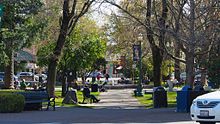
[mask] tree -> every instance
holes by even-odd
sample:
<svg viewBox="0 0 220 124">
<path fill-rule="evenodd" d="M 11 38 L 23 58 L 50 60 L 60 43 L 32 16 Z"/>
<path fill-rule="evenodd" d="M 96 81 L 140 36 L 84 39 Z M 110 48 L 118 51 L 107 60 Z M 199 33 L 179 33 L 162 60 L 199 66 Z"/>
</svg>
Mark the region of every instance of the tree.
<svg viewBox="0 0 220 124">
<path fill-rule="evenodd" d="M 204 57 L 208 54 L 214 44 L 215 39 L 215 35 L 212 35 L 217 33 L 214 24 L 216 24 L 217 9 L 218 1 L 216 0 L 211 1 L 207 1 L 197 0 L 199 1 L 191 0 L 188 1 L 184 0 L 186 1 L 181 1 L 177 2 L 171 1 L 169 4 L 170 15 L 173 18 L 169 19 L 173 22 L 169 22 L 169 29 L 167 29 L 168 34 L 173 37 L 178 45 L 185 54 L 186 66 L 187 80 L 186 79 L 187 84 L 193 87 L 194 78 L 195 76 L 195 72 L 194 70 L 199 62 L 195 64 L 195 57 L 199 55 L 199 56 L 203 56 L 203 61 L 209 57 Z"/>
<path fill-rule="evenodd" d="M 61 22 L 60 20 L 61 25 L 59 35 L 54 49 L 53 52 L 50 57 L 48 68 L 48 73 L 47 86 L 48 92 L 50 96 L 54 96 L 55 85 L 56 77 L 56 69 L 59 58 L 62 52 L 62 50 L 65 44 L 66 38 L 71 34 L 75 27 L 79 19 L 84 15 L 85 15 L 91 5 L 94 1 L 95 0 L 76 1 L 78 0 L 64 0 L 63 3 L 62 13 Z"/>
<path fill-rule="evenodd" d="M 152 54 L 153 62 L 153 77 L 154 86 L 160 86 L 161 84 L 161 68 L 163 60 L 164 54 L 164 50 L 162 49 L 164 46 L 166 40 L 165 39 L 167 14 L 168 10 L 167 5 L 167 1 L 165 0 L 160 1 L 162 2 L 152 0 L 142 1 L 126 1 L 125 5 L 124 6 L 116 4 L 116 2 L 114 1 L 105 0 L 106 2 L 111 4 L 117 7 L 125 13 L 131 18 L 138 23 L 141 28 L 139 29 L 144 29 L 145 32 L 139 32 L 144 34 L 147 38 L 150 45 Z M 141 13 L 138 13 L 137 16 L 133 10 L 133 9 L 128 8 L 132 5 L 136 7 L 133 8 L 137 7 L 143 10 L 144 11 L 137 11 Z M 159 7 L 154 7 L 157 5 Z M 157 23 L 152 23 L 155 22 Z"/>
<path fill-rule="evenodd" d="M 126 1 L 125 6 L 119 5 L 112 1 L 104 0 L 107 2 L 119 8 L 142 26 L 145 27 L 146 34 L 151 47 L 154 69 L 154 77 L 157 77 L 154 81 L 155 85 L 156 86 L 160 85 L 161 66 L 163 59 L 164 55 L 167 54 L 179 62 L 183 62 L 186 63 L 187 80 L 187 84 L 193 86 L 194 77 L 195 73 L 194 71 L 195 67 L 195 56 L 200 55 L 205 56 L 210 50 L 214 44 L 214 40 L 216 35 L 212 35 L 217 33 L 214 24 L 216 24 L 219 16 L 218 8 L 219 4 L 218 0 L 208 1 L 201 0 L 197 1 L 193 0 L 173 1 L 174 0 L 169 1 L 163 0 L 159 1 L 153 0 L 142 1 L 142 5 L 140 1 Z M 166 44 L 168 39 L 174 39 L 174 43 L 177 49 L 176 54 L 178 57 L 179 55 L 178 49 L 180 49 L 186 54 L 185 60 L 177 57 L 170 52 L 167 51 Z M 144 11 L 146 16 L 144 18 L 145 20 L 139 16 L 135 15 L 133 9 L 129 10 L 131 4 L 136 6 L 136 8 L 141 7 L 145 8 Z"/>
<path fill-rule="evenodd" d="M 208 78 L 211 83 L 213 83 L 213 84 L 215 88 L 219 88 L 220 82 L 220 44 L 219 42 L 217 43 L 216 44 L 210 53 L 209 60 L 206 64 L 207 64 L 208 69 L 208 73 L 207 71 L 209 77 Z M 219 39 L 219 37 L 216 37 L 216 39 Z"/>
<path fill-rule="evenodd" d="M 77 75 L 76 74 L 81 72 L 82 77 L 84 76 L 86 72 L 93 70 L 93 65 L 101 65 L 97 63 L 97 61 L 104 57 L 105 53 L 106 45 L 105 37 L 102 36 L 102 32 L 95 22 L 91 20 L 87 17 L 84 17 L 79 20 L 78 24 L 73 31 L 66 40 L 66 44 L 64 46 L 62 55 L 58 64 L 58 69 L 60 73 L 63 88 L 63 97 L 65 93 L 66 83 L 65 77 L 66 79 L 68 73 L 71 72 L 72 74 L 72 78 L 76 79 Z M 38 65 L 43 66 L 41 67 L 48 65 L 50 56 L 49 56 L 52 52 L 55 47 L 55 43 L 52 41 L 46 45 L 42 46 L 39 50 L 37 54 L 38 58 Z M 73 81 L 73 79 L 68 79 L 69 83 Z"/>
<path fill-rule="evenodd" d="M 3 8 L 4 14 L 3 12 L 1 31 L 1 43 L 4 45 L 0 48 L 2 48 L 4 52 L 2 53 L 5 57 L 3 58 L 7 58 L 3 61 L 5 61 L 5 87 L 8 88 L 13 88 L 13 84 L 14 64 L 14 52 L 30 45 L 35 39 L 39 34 L 39 33 L 43 28 L 43 24 L 44 26 L 43 20 L 39 21 L 35 18 L 32 17 L 37 14 L 43 5 L 40 0 L 21 0 L 13 1 L 3 0 L 2 2 Z"/>
</svg>

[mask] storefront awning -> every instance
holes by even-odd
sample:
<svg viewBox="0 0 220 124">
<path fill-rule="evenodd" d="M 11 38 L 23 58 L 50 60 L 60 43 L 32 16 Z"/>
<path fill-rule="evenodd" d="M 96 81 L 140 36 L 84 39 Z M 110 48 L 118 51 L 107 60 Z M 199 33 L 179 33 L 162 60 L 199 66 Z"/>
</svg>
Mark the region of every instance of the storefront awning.
<svg viewBox="0 0 220 124">
<path fill-rule="evenodd" d="M 19 51 L 15 53 L 15 61 L 20 62 L 22 61 L 31 62 L 35 63 L 36 61 L 36 56 L 28 52 L 21 50 L 19 50 Z"/>
</svg>

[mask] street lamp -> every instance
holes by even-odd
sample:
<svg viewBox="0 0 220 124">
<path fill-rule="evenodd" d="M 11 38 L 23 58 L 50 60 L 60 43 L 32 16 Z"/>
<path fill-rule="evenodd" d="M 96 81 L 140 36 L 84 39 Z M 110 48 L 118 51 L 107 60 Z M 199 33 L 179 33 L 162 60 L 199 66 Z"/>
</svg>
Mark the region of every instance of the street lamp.
<svg viewBox="0 0 220 124">
<path fill-rule="evenodd" d="M 143 38 L 142 34 L 140 33 L 138 37 L 139 43 L 139 56 L 138 54 L 139 58 L 138 56 L 139 60 L 138 58 L 139 66 L 139 81 L 137 87 L 136 94 L 134 95 L 139 96 L 143 96 L 142 91 L 142 55 L 141 42 Z"/>
</svg>

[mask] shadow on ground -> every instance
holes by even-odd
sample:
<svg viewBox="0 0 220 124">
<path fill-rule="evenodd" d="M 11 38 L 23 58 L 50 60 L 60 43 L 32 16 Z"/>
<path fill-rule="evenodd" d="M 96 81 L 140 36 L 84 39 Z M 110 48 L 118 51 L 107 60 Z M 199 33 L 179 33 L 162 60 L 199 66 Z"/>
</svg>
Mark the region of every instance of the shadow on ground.
<svg viewBox="0 0 220 124">
<path fill-rule="evenodd" d="M 49 123 L 60 124 L 81 123 L 172 123 L 177 122 L 188 121 L 192 122 L 190 118 L 189 113 L 177 113 L 174 108 L 151 109 L 130 109 L 110 108 L 106 109 L 102 108 L 98 108 L 94 109 L 90 108 L 76 108 L 78 107 L 70 108 L 65 108 L 61 107 L 56 109 L 58 110 L 54 111 L 26 111 L 22 113 L 12 113 L 0 114 L 0 123 L 15 124 L 24 124 Z"/>
</svg>

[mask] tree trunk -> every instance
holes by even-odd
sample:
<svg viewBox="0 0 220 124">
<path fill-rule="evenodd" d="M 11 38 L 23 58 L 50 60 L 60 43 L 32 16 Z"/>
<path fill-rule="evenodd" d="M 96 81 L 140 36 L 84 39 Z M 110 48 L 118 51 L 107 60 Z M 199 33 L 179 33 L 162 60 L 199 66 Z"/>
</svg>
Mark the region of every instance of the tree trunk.
<svg viewBox="0 0 220 124">
<path fill-rule="evenodd" d="M 161 85 L 161 69 L 163 58 L 162 53 L 161 55 L 160 48 L 159 50 L 156 46 L 152 46 L 151 48 L 152 50 L 153 64 L 153 77 L 154 87 L 162 86 Z"/>
<path fill-rule="evenodd" d="M 68 23 L 63 27 L 65 28 L 61 28 L 61 32 L 60 32 L 57 44 L 54 50 L 54 52 L 50 60 L 48 67 L 48 75 L 47 86 L 47 90 L 49 94 L 49 95 L 53 97 L 54 95 L 55 88 L 56 78 L 56 69 L 58 62 L 60 56 L 65 42 L 66 37 L 67 27 Z"/>
<path fill-rule="evenodd" d="M 175 65 L 174 63 L 175 71 L 175 80 L 176 78 L 179 82 L 180 80 L 180 61 L 176 59 L 175 60 Z M 180 48 L 179 48 L 177 43 L 175 43 L 175 50 L 174 48 L 175 52 L 175 56 L 178 58 L 180 58 Z"/>
<path fill-rule="evenodd" d="M 12 46 L 12 42 L 9 42 L 5 45 L 8 45 L 5 47 L 9 49 L 6 50 L 6 53 L 9 59 L 8 61 L 10 61 L 6 64 L 5 69 L 5 76 L 4 78 L 5 88 L 13 89 L 14 87 L 14 77 L 13 79 L 14 71 L 14 52 L 10 47 Z"/>
<path fill-rule="evenodd" d="M 55 90 L 56 76 L 56 71 L 57 61 L 54 61 L 50 60 L 50 61 L 48 69 L 48 73 L 47 84 L 47 90 L 50 97 L 54 97 L 55 96 L 54 92 Z"/>
<path fill-rule="evenodd" d="M 66 38 L 68 30 L 68 25 L 70 20 L 68 16 L 70 16 L 67 13 L 68 4 L 66 3 L 69 1 L 65 1 L 64 4 L 65 10 L 63 12 L 63 16 L 62 23 L 59 35 L 56 46 L 50 59 L 50 61 L 48 67 L 48 76 L 47 85 L 47 89 L 49 96 L 53 97 L 54 95 L 56 79 L 56 69 L 58 62 L 60 56 L 65 43 Z"/>
<path fill-rule="evenodd" d="M 146 28 L 147 36 L 149 42 L 151 46 L 153 61 L 153 79 L 154 85 L 155 87 L 160 86 L 161 86 L 161 68 L 163 57 L 161 55 L 160 50 L 156 45 L 154 41 L 154 36 L 153 38 L 154 34 L 151 26 L 151 20 L 152 6 L 152 2 L 151 0 L 147 0 L 147 7 L 146 18 L 145 22 L 147 26 Z"/>
<path fill-rule="evenodd" d="M 201 83 L 203 86 L 207 85 L 206 75 L 205 70 L 201 70 Z"/>
<path fill-rule="evenodd" d="M 193 89 L 194 76 L 195 78 L 194 69 L 194 53 L 193 52 L 190 52 L 186 53 L 186 84 L 192 87 Z"/>
<path fill-rule="evenodd" d="M 189 11 L 190 9 L 189 22 L 190 20 L 189 24 L 190 28 L 189 29 L 189 45 L 187 49 L 188 49 L 188 52 L 185 53 L 186 55 L 186 83 L 187 84 L 191 86 L 193 88 L 194 79 L 195 75 L 194 70 L 194 63 L 195 47 L 195 43 L 196 39 L 195 34 L 195 6 L 196 8 L 195 4 L 195 0 L 189 0 L 190 6 L 190 8 Z"/>
<path fill-rule="evenodd" d="M 62 75 L 62 97 L 65 97 L 67 90 L 68 86 L 67 88 L 68 85 L 67 82 L 67 78 L 65 74 L 65 72 L 63 72 Z"/>
</svg>

